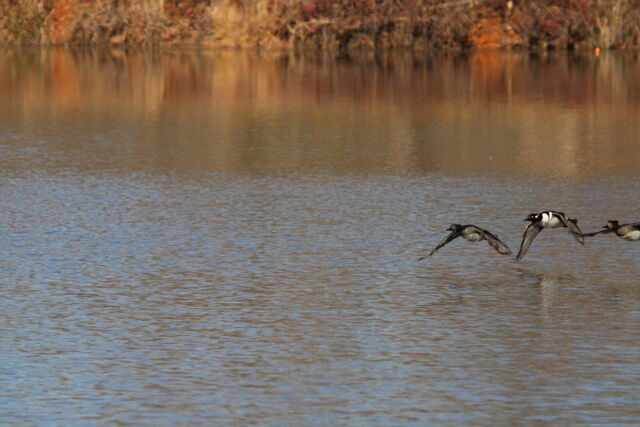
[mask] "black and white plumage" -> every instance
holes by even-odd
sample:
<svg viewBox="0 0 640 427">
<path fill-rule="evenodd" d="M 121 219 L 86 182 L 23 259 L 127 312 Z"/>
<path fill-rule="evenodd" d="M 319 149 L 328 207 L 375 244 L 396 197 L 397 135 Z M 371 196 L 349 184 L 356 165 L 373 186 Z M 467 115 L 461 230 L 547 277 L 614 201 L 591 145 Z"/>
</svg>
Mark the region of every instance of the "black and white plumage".
<svg viewBox="0 0 640 427">
<path fill-rule="evenodd" d="M 640 240 L 640 222 L 627 224 L 621 224 L 616 220 L 609 220 L 602 230 L 595 232 L 583 234 L 584 237 L 589 237 L 601 234 L 614 233 L 618 236 L 626 240 L 631 241 L 636 241 Z"/>
<path fill-rule="evenodd" d="M 447 230 L 452 232 L 442 240 L 427 256 L 419 258 L 418 261 L 422 260 L 433 255 L 438 250 L 456 238 L 461 237 L 470 242 L 477 242 L 485 240 L 497 251 L 501 254 L 506 255 L 510 255 L 512 252 L 497 236 L 486 230 L 474 225 L 468 225 L 452 224 Z"/>
<path fill-rule="evenodd" d="M 525 255 L 535 237 L 545 228 L 553 228 L 566 227 L 573 236 L 580 244 L 584 244 L 584 239 L 581 231 L 577 224 L 577 220 L 569 218 L 565 213 L 553 211 L 544 211 L 537 214 L 531 214 L 523 220 L 530 222 L 525 229 L 519 251 L 514 261 L 519 262 Z"/>
</svg>

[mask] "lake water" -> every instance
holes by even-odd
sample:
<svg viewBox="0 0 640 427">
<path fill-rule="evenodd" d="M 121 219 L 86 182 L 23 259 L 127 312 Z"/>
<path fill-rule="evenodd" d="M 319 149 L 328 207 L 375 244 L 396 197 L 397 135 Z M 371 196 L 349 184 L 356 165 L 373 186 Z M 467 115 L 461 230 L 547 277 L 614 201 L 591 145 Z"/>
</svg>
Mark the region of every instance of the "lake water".
<svg viewBox="0 0 640 427">
<path fill-rule="evenodd" d="M 464 56 L 418 57 L 399 55 L 336 61 L 318 58 L 258 56 L 234 52 L 66 50 L 0 50 L 0 281 L 0 423 L 18 425 L 162 424 L 293 425 L 450 425 L 636 424 L 640 423 L 640 246 L 608 234 L 592 238 L 582 247 L 563 229 L 541 232 L 521 264 L 497 253 L 483 241 L 474 245 L 458 238 L 428 260 L 416 262 L 445 236 L 450 223 L 473 223 L 497 233 L 516 253 L 528 213 L 554 208 L 577 218 L 584 232 L 600 229 L 608 219 L 640 222 L 640 59 L 635 53 L 536 56 L 485 52 Z"/>
</svg>

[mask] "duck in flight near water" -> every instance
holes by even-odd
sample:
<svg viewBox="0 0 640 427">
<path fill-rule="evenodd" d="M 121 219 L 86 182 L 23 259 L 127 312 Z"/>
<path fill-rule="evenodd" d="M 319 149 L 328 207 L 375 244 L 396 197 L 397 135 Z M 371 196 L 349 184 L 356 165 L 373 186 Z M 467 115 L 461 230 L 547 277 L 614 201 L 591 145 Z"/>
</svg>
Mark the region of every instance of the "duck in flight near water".
<svg viewBox="0 0 640 427">
<path fill-rule="evenodd" d="M 523 258 L 535 237 L 545 228 L 553 228 L 566 227 L 569 231 L 580 244 L 584 244 L 584 238 L 582 233 L 577 224 L 577 220 L 569 218 L 565 213 L 553 211 L 544 211 L 537 214 L 533 213 L 523 220 L 531 222 L 527 226 L 524 232 L 523 237 L 519 251 L 514 261 L 518 262 Z"/>
<path fill-rule="evenodd" d="M 614 233 L 618 236 L 626 240 L 631 241 L 636 241 L 640 240 L 640 222 L 627 224 L 621 224 L 616 220 L 609 220 L 602 230 L 595 232 L 584 234 L 582 236 L 589 237 L 594 236 L 600 234 Z"/>
<path fill-rule="evenodd" d="M 426 256 L 419 258 L 418 261 L 422 260 L 433 255 L 438 250 L 456 238 L 461 236 L 466 240 L 472 242 L 477 242 L 485 240 L 497 251 L 501 254 L 506 255 L 510 255 L 511 253 L 510 249 L 498 237 L 486 230 L 474 225 L 468 225 L 452 224 L 447 230 L 452 232 L 447 236 Z"/>
</svg>

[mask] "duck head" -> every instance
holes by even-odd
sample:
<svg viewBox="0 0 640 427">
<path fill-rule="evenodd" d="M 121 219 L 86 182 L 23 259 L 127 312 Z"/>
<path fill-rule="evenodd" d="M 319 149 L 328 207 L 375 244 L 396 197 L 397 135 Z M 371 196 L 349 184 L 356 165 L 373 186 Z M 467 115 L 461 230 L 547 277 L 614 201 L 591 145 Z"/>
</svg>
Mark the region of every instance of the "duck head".
<svg viewBox="0 0 640 427">
<path fill-rule="evenodd" d="M 619 224 L 620 223 L 616 220 L 609 220 L 605 226 L 603 226 L 603 230 L 604 229 L 614 230 L 618 228 Z"/>
<path fill-rule="evenodd" d="M 531 213 L 523 220 L 526 221 L 535 222 L 539 220 L 540 214 L 535 213 Z"/>
</svg>

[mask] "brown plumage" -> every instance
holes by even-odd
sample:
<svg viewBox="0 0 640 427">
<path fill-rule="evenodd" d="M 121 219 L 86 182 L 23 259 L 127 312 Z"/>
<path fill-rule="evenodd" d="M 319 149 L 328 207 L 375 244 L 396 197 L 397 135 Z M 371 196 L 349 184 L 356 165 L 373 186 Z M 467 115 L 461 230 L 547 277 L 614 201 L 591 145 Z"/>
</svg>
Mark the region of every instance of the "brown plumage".
<svg viewBox="0 0 640 427">
<path fill-rule="evenodd" d="M 456 238 L 461 236 L 466 240 L 472 242 L 477 242 L 485 240 L 497 251 L 501 254 L 506 255 L 510 255 L 512 252 L 499 238 L 487 230 L 481 228 L 474 225 L 468 225 L 452 224 L 447 230 L 452 232 L 444 238 L 427 256 L 419 258 L 418 261 L 430 257 L 438 250 Z"/>
</svg>

